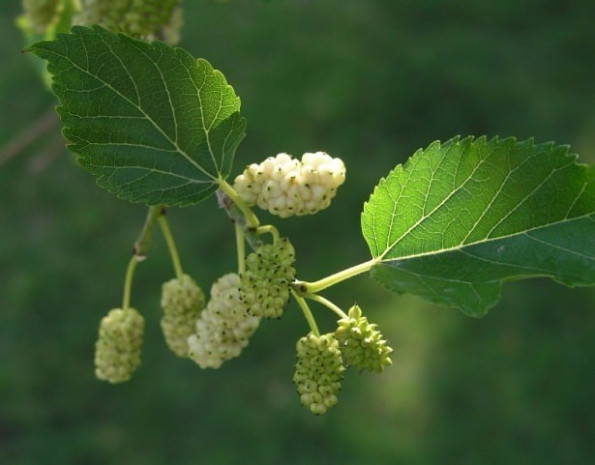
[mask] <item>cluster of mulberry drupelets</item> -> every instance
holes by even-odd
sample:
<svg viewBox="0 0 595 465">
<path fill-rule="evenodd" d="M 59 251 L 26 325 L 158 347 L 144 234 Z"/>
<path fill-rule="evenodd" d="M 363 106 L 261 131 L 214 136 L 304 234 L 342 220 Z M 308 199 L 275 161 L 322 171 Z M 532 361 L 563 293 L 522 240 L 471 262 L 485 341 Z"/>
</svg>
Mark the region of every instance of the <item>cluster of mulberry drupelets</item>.
<svg viewBox="0 0 595 465">
<path fill-rule="evenodd" d="M 260 317 L 280 317 L 289 296 L 290 286 L 295 276 L 295 270 L 292 265 L 294 260 L 294 248 L 287 239 L 283 238 L 272 244 L 262 245 L 246 258 L 246 271 L 240 275 L 232 273 L 225 275 L 213 284 L 209 302 L 196 321 L 194 331 L 187 339 L 189 357 L 202 368 L 219 368 L 224 361 L 239 356 L 244 347 L 248 345 L 249 339 L 259 325 Z"/>
<path fill-rule="evenodd" d="M 296 272 L 293 265 L 295 256 L 294 248 L 288 238 L 281 238 L 276 243 L 263 245 L 258 248 L 246 258 L 246 271 L 241 273 L 240 298 L 247 308 L 250 314 L 260 317 L 273 318 L 280 318 L 289 298 L 291 284 L 295 277 Z"/>
<path fill-rule="evenodd" d="M 168 347 L 180 357 L 189 357 L 202 368 L 218 368 L 227 360 L 237 357 L 248 344 L 250 338 L 259 325 L 261 317 L 280 317 L 287 302 L 295 275 L 293 247 L 287 238 L 277 238 L 273 243 L 260 246 L 246 258 L 246 270 L 240 275 L 233 273 L 224 275 L 212 285 L 210 299 L 205 308 L 205 297 L 199 286 L 187 275 L 166 282 L 163 286 L 161 302 L 163 313 L 161 325 Z M 293 380 L 303 405 L 316 414 L 322 414 L 336 404 L 345 366 L 353 366 L 359 369 L 380 372 L 392 363 L 390 356 L 392 349 L 374 324 L 370 324 L 358 305 L 354 305 L 338 322 L 335 332 L 319 335 L 311 332 L 297 341 L 297 359 Z M 144 321 L 137 310 L 112 310 L 101 322 L 95 355 L 96 377 L 114 383 L 127 381 L 139 364 Z"/>
<path fill-rule="evenodd" d="M 21 24 L 26 28 L 29 28 L 37 34 L 41 34 L 45 33 L 46 29 L 50 27 L 59 20 L 60 13 L 63 6 L 61 0 L 23 0 L 24 15 L 20 19 Z"/>
<path fill-rule="evenodd" d="M 300 161 L 285 153 L 281 153 L 274 157 L 270 157 L 261 163 L 249 165 L 242 174 L 236 177 L 233 187 L 245 203 L 249 206 L 256 205 L 260 208 L 283 218 L 298 215 L 313 214 L 328 207 L 338 188 L 345 180 L 346 170 L 342 160 L 338 158 L 333 158 L 323 152 L 305 153 Z"/>
<path fill-rule="evenodd" d="M 296 282 L 295 249 L 288 239 L 280 236 L 273 226 L 248 226 L 238 234 L 239 267 L 240 273 L 228 273 L 212 284 L 208 304 L 199 286 L 179 269 L 179 277 L 166 282 L 162 288 L 161 304 L 163 311 L 161 325 L 168 347 L 180 357 L 188 357 L 202 368 L 219 368 L 225 361 L 239 356 L 263 318 L 280 318 L 292 291 L 306 316 L 312 331 L 297 341 L 297 359 L 293 378 L 302 404 L 315 414 L 323 414 L 337 403 L 344 372 L 349 365 L 362 370 L 381 372 L 392 363 L 389 355 L 393 352 L 375 324 L 370 324 L 358 305 L 352 306 L 346 315 L 332 303 L 308 290 L 308 284 Z M 328 206 L 338 187 L 345 179 L 345 169 L 342 161 L 321 152 L 305 154 L 300 162 L 283 153 L 248 167 L 235 181 L 235 191 L 248 206 L 256 204 L 282 217 L 314 213 Z M 139 363 L 144 323 L 141 316 L 133 309 L 113 311 L 102 321 L 96 355 L 97 377 L 113 382 L 126 381 Z M 307 297 L 327 306 L 340 315 L 335 331 L 320 335 L 306 302 Z M 248 232 L 248 240 L 256 249 L 244 257 L 244 241 Z M 259 236 L 265 233 L 272 233 L 273 243 L 262 243 Z"/>
<path fill-rule="evenodd" d="M 194 333 L 197 320 L 205 305 L 205 297 L 202 290 L 189 275 L 184 275 L 179 279 L 175 278 L 163 284 L 162 290 L 161 303 L 163 314 L 160 324 L 167 344 L 172 351 L 180 357 L 188 357 L 188 337 Z"/>
<path fill-rule="evenodd" d="M 117 308 L 110 311 L 100 322 L 99 335 L 96 343 L 95 356 L 95 373 L 97 378 L 112 383 L 118 383 L 128 381 L 140 363 L 143 338 L 145 324 L 144 319 L 137 310 L 132 308 L 122 309 Z"/>
<path fill-rule="evenodd" d="M 306 406 L 315 414 L 321 414 L 338 402 L 337 395 L 341 387 L 344 368 L 338 342 L 332 334 L 326 334 L 319 336 L 310 333 L 299 339 L 296 346 L 297 352 L 297 361 L 293 380 L 297 388 L 302 404 Z"/>
<path fill-rule="evenodd" d="M 88 26 L 98 24 L 112 31 L 125 33 L 135 37 L 149 40 L 162 39 L 171 44 L 176 43 L 179 39 L 177 31 L 181 26 L 180 7 L 181 0 L 80 0 L 81 8 L 79 12 L 73 19 L 73 24 Z"/>
<path fill-rule="evenodd" d="M 310 409 L 314 414 L 321 414 L 337 403 L 337 395 L 340 389 L 345 367 L 343 363 L 358 367 L 361 371 L 365 369 L 372 371 L 380 372 L 392 362 L 389 356 L 392 351 L 374 324 L 369 324 L 358 306 L 354 305 L 349 311 L 347 316 L 338 321 L 338 326 L 335 332 L 317 336 L 311 333 L 299 340 L 297 344 L 297 361 L 293 380 L 296 385 L 302 404 Z"/>
<path fill-rule="evenodd" d="M 205 308 L 205 297 L 199 286 L 187 275 L 183 275 L 181 279 L 172 279 L 163 285 L 161 303 L 163 310 L 161 325 L 167 345 L 177 356 L 190 358 L 202 368 L 219 368 L 224 361 L 237 357 L 248 344 L 249 339 L 259 325 L 260 318 L 249 314 L 246 306 L 240 299 L 240 277 L 236 274 L 230 273 L 217 280 L 211 288 L 211 297 Z M 95 354 L 96 377 L 114 383 L 128 381 L 140 363 L 144 324 L 144 319 L 135 309 L 129 308 L 125 310 L 115 309 L 101 320 Z"/>
<path fill-rule="evenodd" d="M 250 337 L 259 326 L 260 318 L 249 314 L 246 305 L 240 300 L 240 277 L 234 273 L 229 273 L 218 279 L 211 288 L 211 298 L 196 323 L 195 333 L 188 338 L 189 356 L 202 368 L 219 368 L 224 361 L 237 357 L 248 344 Z"/>
<path fill-rule="evenodd" d="M 362 317 L 362 311 L 358 305 L 354 305 L 349 311 L 347 317 L 340 319 L 336 330 L 335 335 L 338 340 L 347 365 L 356 366 L 360 371 L 367 370 L 377 372 L 382 372 L 384 368 L 392 363 L 390 356 L 393 350 L 387 343 L 375 324 L 370 324 L 366 317 Z"/>
</svg>

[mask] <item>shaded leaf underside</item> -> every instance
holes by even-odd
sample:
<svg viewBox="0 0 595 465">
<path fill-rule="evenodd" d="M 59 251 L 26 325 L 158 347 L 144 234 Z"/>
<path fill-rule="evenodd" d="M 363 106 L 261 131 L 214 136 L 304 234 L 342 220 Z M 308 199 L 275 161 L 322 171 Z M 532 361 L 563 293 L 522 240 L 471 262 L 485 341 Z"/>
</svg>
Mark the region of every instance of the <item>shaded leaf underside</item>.
<svg viewBox="0 0 595 465">
<path fill-rule="evenodd" d="M 442 144 L 436 142 L 413 156 L 404 167 L 399 166 L 379 183 L 362 213 L 362 230 L 373 256 L 382 262 L 372 269 L 372 276 L 394 291 L 417 294 L 438 303 L 459 308 L 468 315 L 481 316 L 498 301 L 502 281 L 537 276 L 548 276 L 569 286 L 595 284 L 595 185 L 592 167 L 576 164 L 574 156 L 568 155 L 566 147 L 556 147 L 551 144 L 534 145 L 532 141 L 517 142 L 513 139 L 455 139 Z"/>
</svg>

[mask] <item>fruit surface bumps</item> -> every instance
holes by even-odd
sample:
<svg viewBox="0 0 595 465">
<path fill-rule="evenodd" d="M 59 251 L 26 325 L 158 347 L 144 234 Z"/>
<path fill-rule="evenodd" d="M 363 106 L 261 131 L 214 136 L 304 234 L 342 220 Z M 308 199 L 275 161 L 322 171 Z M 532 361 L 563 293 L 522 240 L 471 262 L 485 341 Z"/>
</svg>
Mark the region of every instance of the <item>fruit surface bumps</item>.
<svg viewBox="0 0 595 465">
<path fill-rule="evenodd" d="M 117 308 L 112 310 L 100 321 L 99 333 L 95 349 L 95 373 L 97 378 L 112 383 L 119 383 L 129 380 L 141 361 L 141 351 L 145 324 L 144 319 L 138 311 L 132 308 L 123 309 Z"/>
<path fill-rule="evenodd" d="M 293 380 L 299 393 L 302 404 L 316 414 L 322 414 L 337 403 L 337 395 L 341 387 L 344 368 L 338 342 L 333 333 L 318 336 L 311 333 L 299 339 L 297 343 L 297 360 Z"/>
<path fill-rule="evenodd" d="M 385 367 L 392 364 L 390 355 L 393 351 L 377 328 L 377 325 L 369 323 L 366 317 L 362 317 L 362 312 L 359 306 L 355 305 L 349 310 L 347 317 L 340 319 L 336 330 L 335 335 L 339 342 L 339 346 L 347 365 L 356 366 L 360 371 L 365 370 L 377 372 L 383 371 Z"/>
<path fill-rule="evenodd" d="M 73 19 L 73 23 L 77 25 L 90 26 L 96 24 L 100 25 L 113 32 L 121 32 L 137 38 L 149 40 L 164 38 L 166 29 L 171 28 L 172 23 L 179 22 L 175 12 L 179 10 L 180 0 L 81 0 L 81 10 Z"/>
<path fill-rule="evenodd" d="M 194 333 L 196 321 L 200 317 L 200 313 L 205 306 L 205 297 L 203 291 L 189 275 L 184 274 L 180 279 L 175 278 L 163 284 L 162 288 L 161 303 L 163 314 L 160 323 L 167 345 L 174 353 L 180 357 L 188 357 L 188 345 L 187 341 L 189 336 Z"/>
<path fill-rule="evenodd" d="M 285 153 L 281 153 L 274 157 L 270 157 L 261 163 L 249 165 L 234 181 L 234 188 L 245 202 L 250 206 L 256 205 L 260 208 L 283 218 L 298 215 L 314 214 L 328 207 L 338 188 L 345 181 L 346 169 L 341 159 L 331 157 L 322 151 L 314 153 L 305 153 L 300 161 Z"/>
<path fill-rule="evenodd" d="M 261 317 L 272 318 L 280 318 L 284 308 L 289 298 L 291 284 L 295 278 L 296 271 L 293 265 L 295 252 L 291 242 L 286 238 L 282 238 L 273 244 L 266 244 L 259 247 L 246 258 L 246 270 L 241 275 L 240 297 L 247 307 L 250 314 Z"/>
<path fill-rule="evenodd" d="M 248 345 L 249 339 L 259 325 L 260 318 L 250 315 L 245 305 L 240 299 L 240 279 L 238 274 L 230 273 L 221 277 L 211 287 L 211 297 L 206 308 L 202 311 L 200 317 L 196 323 L 195 332 L 188 338 L 189 356 L 202 368 L 219 368 L 224 361 L 239 356 L 243 349 Z"/>
<path fill-rule="evenodd" d="M 60 0 L 23 0 L 24 17 L 29 27 L 38 34 L 44 34 L 47 28 L 52 26 L 58 19 L 62 8 Z"/>
</svg>

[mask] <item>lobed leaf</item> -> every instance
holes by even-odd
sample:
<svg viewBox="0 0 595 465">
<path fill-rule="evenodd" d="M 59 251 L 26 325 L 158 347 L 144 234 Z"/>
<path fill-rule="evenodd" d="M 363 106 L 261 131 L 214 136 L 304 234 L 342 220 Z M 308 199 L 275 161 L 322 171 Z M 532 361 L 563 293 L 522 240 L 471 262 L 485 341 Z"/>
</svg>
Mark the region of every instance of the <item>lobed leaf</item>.
<svg viewBox="0 0 595 465">
<path fill-rule="evenodd" d="M 53 90 L 59 99 L 60 105 L 57 110 L 64 125 L 64 135 L 70 142 L 69 149 L 77 154 L 80 165 L 97 177 L 97 184 L 132 202 L 143 202 L 150 205 L 190 205 L 204 200 L 216 191 L 218 178 L 226 178 L 230 173 L 236 148 L 245 135 L 245 120 L 239 115 L 240 101 L 221 73 L 204 60 L 194 58 L 187 52 L 160 42 L 146 43 L 96 26 L 92 28 L 74 27 L 70 34 L 59 34 L 56 40 L 40 42 L 26 49 L 49 62 L 48 69 L 53 76 Z"/>
<path fill-rule="evenodd" d="M 434 142 L 424 150 L 418 150 L 404 166 L 399 165 L 378 184 L 364 208 L 361 219 L 362 231 L 372 255 L 379 262 L 371 271 L 372 276 L 393 291 L 416 294 L 438 303 L 459 308 L 467 315 L 481 317 L 498 301 L 502 281 L 545 276 L 569 286 L 595 285 L 595 174 L 592 166 L 578 165 L 566 146 L 556 146 L 551 143 L 536 145 L 530 140 L 469 138 L 454 138 L 445 143 Z"/>
</svg>

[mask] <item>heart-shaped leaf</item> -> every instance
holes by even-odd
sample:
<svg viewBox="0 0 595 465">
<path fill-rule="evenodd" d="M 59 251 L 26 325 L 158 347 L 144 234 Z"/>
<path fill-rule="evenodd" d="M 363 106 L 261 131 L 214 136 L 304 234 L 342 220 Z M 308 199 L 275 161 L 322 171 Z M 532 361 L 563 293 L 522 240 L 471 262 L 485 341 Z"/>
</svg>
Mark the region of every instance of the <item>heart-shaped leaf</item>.
<svg viewBox="0 0 595 465">
<path fill-rule="evenodd" d="M 68 148 L 78 155 L 79 163 L 96 177 L 99 185 L 132 202 L 143 202 L 150 205 L 190 205 L 204 200 L 216 191 L 219 179 L 225 179 L 230 173 L 236 148 L 245 135 L 245 120 L 239 115 L 240 101 L 221 73 L 213 69 L 207 61 L 193 58 L 188 52 L 159 42 L 147 43 L 116 34 L 96 26 L 92 28 L 74 27 L 70 34 L 59 34 L 56 40 L 37 43 L 26 49 L 50 62 L 47 70 L 53 75 L 53 90 L 60 102 L 58 112 L 64 125 L 64 134 L 71 143 Z"/>
</svg>

